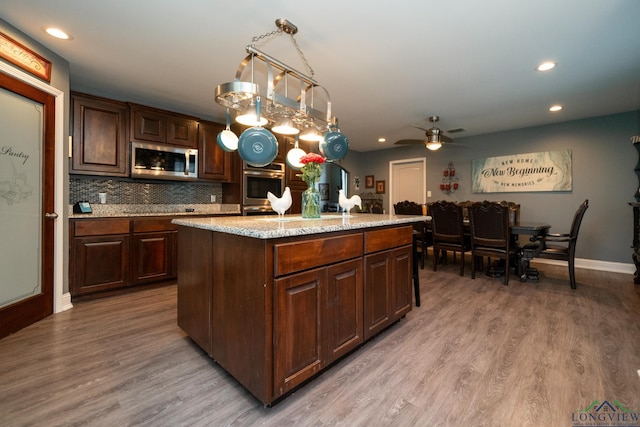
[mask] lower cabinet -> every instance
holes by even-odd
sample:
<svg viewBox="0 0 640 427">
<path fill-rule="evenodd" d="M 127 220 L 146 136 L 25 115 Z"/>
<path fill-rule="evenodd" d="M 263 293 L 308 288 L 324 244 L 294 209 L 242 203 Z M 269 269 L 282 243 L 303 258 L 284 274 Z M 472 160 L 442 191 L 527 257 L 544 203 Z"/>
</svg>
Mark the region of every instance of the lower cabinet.
<svg viewBox="0 0 640 427">
<path fill-rule="evenodd" d="M 177 227 L 171 224 L 171 218 L 147 218 L 141 219 L 119 218 L 104 218 L 100 219 L 72 219 L 70 223 L 70 292 L 73 297 L 140 284 L 176 278 Z"/>
<path fill-rule="evenodd" d="M 411 282 L 412 278 L 411 274 L 412 250 L 409 246 L 365 256 L 365 275 L 366 279 L 364 285 L 366 298 L 364 302 L 365 308 L 365 339 L 370 338 L 403 316 L 411 310 L 412 298 L 410 290 L 405 284 Z"/>
<path fill-rule="evenodd" d="M 132 283 L 137 284 L 161 281 L 176 278 L 176 269 L 177 227 L 171 224 L 171 219 L 133 219 L 132 224 Z"/>
<path fill-rule="evenodd" d="M 275 297 L 275 344 L 274 351 L 276 355 L 274 370 L 278 394 L 285 393 L 311 377 L 327 365 L 356 347 L 363 342 L 362 303 L 362 261 L 359 259 L 296 274 L 274 281 Z"/>
</svg>

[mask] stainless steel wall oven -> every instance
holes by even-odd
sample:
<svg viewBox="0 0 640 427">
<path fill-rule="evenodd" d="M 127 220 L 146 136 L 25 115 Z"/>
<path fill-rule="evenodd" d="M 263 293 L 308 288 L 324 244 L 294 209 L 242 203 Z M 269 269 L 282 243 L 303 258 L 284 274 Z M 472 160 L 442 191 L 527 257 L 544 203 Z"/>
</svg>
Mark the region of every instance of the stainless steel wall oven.
<svg viewBox="0 0 640 427">
<path fill-rule="evenodd" d="M 254 215 L 275 213 L 270 209 L 270 204 L 267 198 L 267 192 L 270 192 L 279 197 L 282 195 L 285 185 L 285 163 L 272 163 L 263 167 L 255 167 L 243 162 L 243 215 Z"/>
</svg>

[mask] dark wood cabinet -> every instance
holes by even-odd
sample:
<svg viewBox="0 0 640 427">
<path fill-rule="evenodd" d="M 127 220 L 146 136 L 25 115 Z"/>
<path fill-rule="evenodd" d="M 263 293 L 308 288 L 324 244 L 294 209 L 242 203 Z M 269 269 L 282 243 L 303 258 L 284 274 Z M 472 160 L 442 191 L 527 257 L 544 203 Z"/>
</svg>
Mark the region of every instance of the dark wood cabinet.
<svg viewBox="0 0 640 427">
<path fill-rule="evenodd" d="M 362 283 L 362 260 L 356 259 L 305 272 L 290 275 L 274 281 L 275 298 L 274 323 L 275 321 L 274 351 L 276 356 L 274 368 L 276 393 L 285 393 L 310 378 L 326 366 L 355 348 L 363 342 Z"/>
<path fill-rule="evenodd" d="M 191 148 L 197 148 L 198 140 L 198 119 L 162 110 L 135 104 L 129 104 L 131 108 L 131 135 L 134 140 L 155 142 L 183 146 Z"/>
<path fill-rule="evenodd" d="M 72 236 L 71 242 L 70 279 L 70 291 L 73 296 L 81 295 L 128 286 L 130 282 L 130 266 L 129 262 L 130 244 L 130 224 L 128 219 L 97 219 L 93 220 L 72 221 L 70 229 Z"/>
<path fill-rule="evenodd" d="M 129 172 L 129 151 L 128 147 L 129 137 L 129 110 L 127 104 L 93 96 L 77 93 L 72 93 L 72 117 L 73 123 L 72 156 L 70 168 L 70 174 L 106 175 L 111 176 L 127 176 Z"/>
<path fill-rule="evenodd" d="M 326 323 L 324 295 L 326 291 L 326 269 L 316 269 L 311 271 L 292 275 L 281 279 L 275 280 L 274 285 L 276 306 L 274 312 L 274 352 L 276 356 L 274 360 L 274 385 L 277 393 L 282 395 L 311 377 L 318 372 L 327 362 L 326 355 L 324 349 L 323 330 L 327 327 Z"/>
<path fill-rule="evenodd" d="M 219 133 L 225 129 L 225 126 L 217 123 L 209 122 L 200 122 L 198 133 L 198 144 L 199 156 L 198 175 L 201 178 L 224 182 L 231 182 L 231 170 L 232 166 L 231 159 L 231 153 L 225 151 L 221 149 L 217 142 L 217 137 Z M 237 155 L 237 153 L 232 154 Z"/>
<path fill-rule="evenodd" d="M 366 256 L 364 262 L 365 275 L 364 284 L 364 338 L 368 339 L 387 327 L 410 311 L 412 302 L 411 287 L 412 273 L 411 268 L 412 259 L 411 232 L 406 233 L 400 228 L 383 233 L 376 231 L 365 233 Z"/>
<path fill-rule="evenodd" d="M 133 219 L 132 224 L 132 284 L 137 284 L 161 281 L 176 277 L 176 240 L 177 226 L 171 224 L 171 219 Z"/>
<path fill-rule="evenodd" d="M 355 230 L 266 240 L 184 226 L 179 227 L 178 290 L 178 324 L 204 350 L 263 403 L 268 404 L 309 379 L 411 310 L 411 255 L 412 225 L 376 228 L 370 231 Z M 366 270 L 380 258 L 387 273 L 379 283 L 377 276 L 379 269 Z M 367 309 L 373 300 L 376 307 L 376 316 L 385 319 L 374 324 L 368 318 Z M 382 286 L 365 286 L 366 281 L 373 284 Z"/>
<path fill-rule="evenodd" d="M 328 319 L 326 331 L 327 339 L 327 362 L 330 363 L 345 355 L 364 341 L 363 318 L 363 264 L 361 258 L 333 265 L 327 268 L 327 288 L 326 297 L 327 305 L 325 309 Z"/>
<path fill-rule="evenodd" d="M 70 292 L 72 296 L 79 296 L 141 284 L 158 282 L 164 280 L 177 278 L 177 226 L 171 224 L 171 218 L 103 218 L 101 219 L 72 219 L 70 223 Z"/>
</svg>

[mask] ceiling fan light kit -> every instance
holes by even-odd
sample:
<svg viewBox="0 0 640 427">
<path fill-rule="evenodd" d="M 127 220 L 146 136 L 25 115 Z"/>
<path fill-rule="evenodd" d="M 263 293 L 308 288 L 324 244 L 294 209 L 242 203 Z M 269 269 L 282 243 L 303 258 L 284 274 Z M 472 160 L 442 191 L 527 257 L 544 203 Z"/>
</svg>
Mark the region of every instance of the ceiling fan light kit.
<svg viewBox="0 0 640 427">
<path fill-rule="evenodd" d="M 253 38 L 250 44 L 246 46 L 247 55 L 238 66 L 234 80 L 217 86 L 214 98 L 219 105 L 237 112 L 236 121 L 247 126 L 265 126 L 272 123 L 271 131 L 285 135 L 300 135 L 300 140 L 316 142 L 321 141 L 327 134 L 333 134 L 338 121 L 332 114 L 329 92 L 315 80 L 313 70 L 293 36 L 299 31 L 296 26 L 286 19 L 277 19 L 275 22 L 277 29 L 273 31 Z M 307 69 L 308 74 L 303 73 L 258 49 L 255 44 L 284 34 L 289 35 L 292 43 Z M 255 99 L 261 96 L 266 100 L 259 115 L 261 123 L 255 122 Z M 297 83 L 296 96 L 289 96 L 289 79 Z M 324 107 L 318 109 L 314 104 L 316 93 Z M 262 86 L 255 82 L 257 78 L 267 81 Z M 346 149 L 347 139 L 342 134 L 344 143 Z M 260 67 L 257 74 L 255 65 Z M 328 160 L 337 160 L 333 159 L 328 156 Z"/>
</svg>

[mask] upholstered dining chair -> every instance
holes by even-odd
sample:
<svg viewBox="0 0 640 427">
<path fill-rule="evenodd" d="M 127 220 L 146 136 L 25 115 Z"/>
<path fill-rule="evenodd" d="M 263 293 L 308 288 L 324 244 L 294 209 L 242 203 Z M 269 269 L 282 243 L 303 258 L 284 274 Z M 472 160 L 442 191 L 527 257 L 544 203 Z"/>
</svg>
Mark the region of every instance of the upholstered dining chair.
<svg viewBox="0 0 640 427">
<path fill-rule="evenodd" d="M 476 262 L 479 257 L 493 257 L 504 260 L 505 264 L 504 285 L 508 285 L 510 268 L 510 259 L 516 257 L 520 249 L 517 247 L 512 247 L 509 224 L 509 207 L 497 202 L 484 201 L 475 203 L 469 207 L 471 235 L 472 269 L 472 279 L 475 279 Z"/>
<path fill-rule="evenodd" d="M 437 271 L 438 258 L 437 254 L 441 251 L 446 251 L 461 252 L 460 275 L 464 276 L 464 268 L 465 260 L 464 253 L 471 249 L 469 239 L 465 237 L 463 217 L 463 209 L 461 205 L 456 203 L 444 201 L 436 201 L 430 207 L 433 244 L 434 255 L 433 260 L 433 270 Z"/>
<path fill-rule="evenodd" d="M 575 252 L 579 229 L 584 215 L 589 205 L 587 198 L 579 207 L 575 213 L 571 227 L 570 232 L 564 234 L 554 233 L 545 235 L 540 243 L 541 248 L 536 257 L 546 259 L 565 261 L 568 263 L 570 282 L 571 289 L 576 289 L 575 272 Z"/>
<path fill-rule="evenodd" d="M 432 237 L 431 232 L 427 229 L 425 221 L 413 224 L 414 229 L 416 233 L 415 237 L 417 250 L 420 257 L 421 265 L 421 269 L 424 269 L 425 261 L 427 254 L 427 248 L 432 245 Z M 416 202 L 408 201 L 403 201 L 395 204 L 394 207 L 394 211 L 396 215 L 423 215 L 422 205 L 417 204 Z"/>
</svg>

